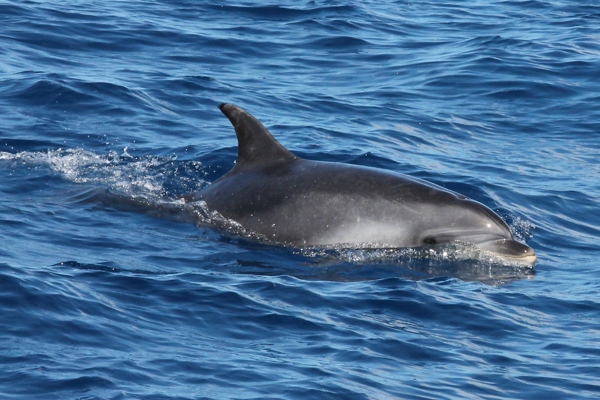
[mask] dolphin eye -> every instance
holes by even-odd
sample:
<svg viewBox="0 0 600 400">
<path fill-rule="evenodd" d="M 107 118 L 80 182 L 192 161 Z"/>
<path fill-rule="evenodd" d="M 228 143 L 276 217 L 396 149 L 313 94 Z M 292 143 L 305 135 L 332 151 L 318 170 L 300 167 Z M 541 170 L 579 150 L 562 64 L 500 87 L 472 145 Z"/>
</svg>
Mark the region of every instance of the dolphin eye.
<svg viewBox="0 0 600 400">
<path fill-rule="evenodd" d="M 434 237 L 430 236 L 426 236 L 422 241 L 424 245 L 434 245 L 438 242 L 437 241 Z"/>
</svg>

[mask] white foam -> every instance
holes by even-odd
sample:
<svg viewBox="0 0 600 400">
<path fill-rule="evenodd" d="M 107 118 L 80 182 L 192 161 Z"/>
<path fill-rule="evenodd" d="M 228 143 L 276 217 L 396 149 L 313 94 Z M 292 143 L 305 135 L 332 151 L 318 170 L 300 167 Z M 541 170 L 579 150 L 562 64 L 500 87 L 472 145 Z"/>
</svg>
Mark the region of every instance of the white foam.
<svg viewBox="0 0 600 400">
<path fill-rule="evenodd" d="M 122 155 L 114 151 L 100 155 L 84 149 L 64 149 L 50 150 L 43 152 L 22 152 L 14 153 L 0 152 L 0 160 L 9 160 L 33 166 L 46 166 L 67 180 L 78 183 L 96 183 L 111 189 L 133 197 L 144 197 L 153 198 L 164 194 L 164 186 L 165 174 L 163 166 L 167 163 L 175 160 L 175 157 L 154 157 L 150 156 L 138 157 L 132 157 L 125 148 Z"/>
</svg>

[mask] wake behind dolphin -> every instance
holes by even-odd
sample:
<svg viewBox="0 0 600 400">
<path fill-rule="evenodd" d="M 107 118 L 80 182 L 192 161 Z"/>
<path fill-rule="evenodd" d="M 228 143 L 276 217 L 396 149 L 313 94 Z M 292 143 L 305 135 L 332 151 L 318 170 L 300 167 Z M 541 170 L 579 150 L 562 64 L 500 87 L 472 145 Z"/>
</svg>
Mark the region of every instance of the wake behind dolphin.
<svg viewBox="0 0 600 400">
<path fill-rule="evenodd" d="M 213 183 L 193 195 L 188 201 L 205 201 L 207 208 L 241 225 L 244 230 L 257 234 L 266 242 L 297 247 L 342 245 L 346 247 L 427 247 L 459 242 L 471 244 L 504 260 L 532 266 L 536 260 L 535 252 L 529 246 L 515 241 L 507 224 L 489 208 L 464 196 L 428 182 L 398 173 L 362 166 L 307 160 L 298 157 L 281 145 L 261 123 L 248 112 L 234 105 L 223 103 L 219 107 L 233 125 L 238 139 L 238 158 L 234 168 Z"/>
</svg>

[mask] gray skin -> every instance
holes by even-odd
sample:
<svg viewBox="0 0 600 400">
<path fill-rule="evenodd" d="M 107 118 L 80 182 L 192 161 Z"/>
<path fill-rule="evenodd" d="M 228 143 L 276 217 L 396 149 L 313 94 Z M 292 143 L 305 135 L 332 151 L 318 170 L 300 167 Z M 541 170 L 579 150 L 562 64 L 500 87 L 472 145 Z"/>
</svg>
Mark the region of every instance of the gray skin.
<svg viewBox="0 0 600 400">
<path fill-rule="evenodd" d="M 218 106 L 234 126 L 238 139 L 238 158 L 235 167 L 225 175 L 193 195 L 190 201 L 204 201 L 210 209 L 242 225 L 245 229 L 261 235 L 269 242 L 297 247 L 340 245 L 356 247 L 378 246 L 385 247 L 413 247 L 430 246 L 458 241 L 469 243 L 502 259 L 532 266 L 536 260 L 535 252 L 528 246 L 515 241 L 506 223 L 487 207 L 466 197 L 431 183 L 394 172 L 361 166 L 301 159 L 282 146 L 259 121 L 246 111 L 234 105 L 225 103 Z"/>
</svg>

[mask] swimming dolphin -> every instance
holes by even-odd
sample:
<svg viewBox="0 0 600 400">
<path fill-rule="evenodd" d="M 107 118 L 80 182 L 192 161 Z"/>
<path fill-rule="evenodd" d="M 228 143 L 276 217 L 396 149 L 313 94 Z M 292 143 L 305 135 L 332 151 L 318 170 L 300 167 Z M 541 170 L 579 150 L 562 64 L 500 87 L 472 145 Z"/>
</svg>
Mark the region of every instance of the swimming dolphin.
<svg viewBox="0 0 600 400">
<path fill-rule="evenodd" d="M 431 246 L 458 241 L 469 243 L 502 259 L 520 264 L 533 265 L 536 260 L 535 252 L 529 246 L 515 241 L 507 224 L 489 208 L 464 196 L 428 182 L 398 173 L 362 166 L 302 159 L 284 148 L 259 121 L 244 109 L 231 104 L 224 103 L 218 106 L 235 128 L 238 140 L 238 157 L 235 166 L 226 174 L 190 197 L 188 201 L 204 201 L 209 210 L 216 211 L 224 217 L 237 222 L 246 230 L 260 235 L 268 242 L 296 247 L 342 245 L 346 247 L 414 247 Z"/>
</svg>

